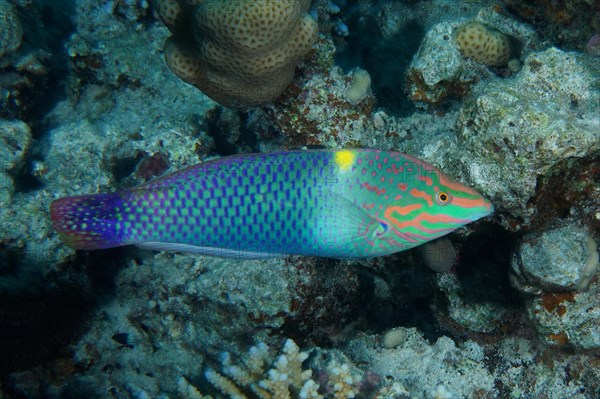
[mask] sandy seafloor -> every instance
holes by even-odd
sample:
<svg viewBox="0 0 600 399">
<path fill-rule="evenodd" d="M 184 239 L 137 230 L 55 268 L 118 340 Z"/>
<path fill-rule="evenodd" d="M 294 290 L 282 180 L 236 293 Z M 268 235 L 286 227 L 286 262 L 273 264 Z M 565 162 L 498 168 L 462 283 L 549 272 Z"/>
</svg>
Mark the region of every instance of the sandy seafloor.
<svg viewBox="0 0 600 399">
<path fill-rule="evenodd" d="M 600 10 L 594 1 L 485 1 L 313 0 L 309 13 L 319 26 L 318 40 L 299 63 L 292 81 L 281 97 L 256 107 L 225 108 L 173 74 L 165 63 L 163 46 L 170 33 L 147 0 L 0 0 L 0 398 L 415 398 L 510 398 L 591 399 L 600 397 L 600 274 L 597 270 L 600 229 Z M 50 202 L 63 197 L 128 189 L 160 175 L 215 158 L 242 153 L 279 151 L 306 147 L 391 149 L 423 159 L 494 202 L 495 214 L 463 227 L 432 244 L 380 258 L 348 261 L 293 256 L 263 260 L 226 259 L 125 247 L 98 251 L 74 251 L 60 241 L 49 220 Z M 501 65 L 487 65 L 465 57 L 456 39 L 461 27 L 476 20 L 489 36 L 504 35 L 511 49 Z M 233 51 L 227 58 L 243 64 Z"/>
</svg>

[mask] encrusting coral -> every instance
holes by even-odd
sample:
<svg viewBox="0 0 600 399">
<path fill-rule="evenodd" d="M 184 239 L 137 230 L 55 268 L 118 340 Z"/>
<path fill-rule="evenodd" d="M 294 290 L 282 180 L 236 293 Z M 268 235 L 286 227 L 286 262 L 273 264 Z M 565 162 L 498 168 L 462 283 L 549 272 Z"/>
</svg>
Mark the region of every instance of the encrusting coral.
<svg viewBox="0 0 600 399">
<path fill-rule="evenodd" d="M 456 35 L 455 39 L 462 54 L 466 57 L 486 66 L 503 66 L 507 64 L 510 58 L 510 46 L 507 36 L 500 32 L 493 30 L 478 22 L 470 22 L 460 27 Z"/>
<path fill-rule="evenodd" d="M 358 391 L 358 384 L 361 380 L 360 376 L 354 375 L 349 365 L 331 361 L 327 367 L 326 371 L 329 376 L 327 387 L 322 390 L 324 394 L 319 391 L 320 385 L 312 378 L 312 369 L 303 370 L 302 364 L 308 357 L 308 353 L 302 352 L 292 339 L 287 339 L 284 344 L 279 356 L 273 362 L 268 345 L 261 343 L 250 348 L 241 365 L 233 364 L 230 353 L 224 353 L 221 358 L 221 373 L 210 368 L 204 372 L 204 376 L 209 383 L 225 397 L 235 399 L 244 399 L 248 397 L 257 397 L 263 399 L 287 399 L 291 398 L 312 399 L 321 399 L 325 398 L 344 399 L 354 398 Z M 180 395 L 186 398 L 212 398 L 205 396 L 182 376 L 178 382 L 178 390 Z M 265 369 L 270 363 L 271 369 Z"/>
<path fill-rule="evenodd" d="M 212 99 L 225 106 L 237 108 L 254 106 L 274 100 L 281 94 L 293 79 L 295 67 L 311 48 L 317 37 L 317 23 L 307 12 L 311 0 L 156 0 L 156 9 L 161 19 L 173 34 L 165 44 L 164 52 L 166 61 L 171 70 L 183 80 L 197 87 Z"/>
</svg>

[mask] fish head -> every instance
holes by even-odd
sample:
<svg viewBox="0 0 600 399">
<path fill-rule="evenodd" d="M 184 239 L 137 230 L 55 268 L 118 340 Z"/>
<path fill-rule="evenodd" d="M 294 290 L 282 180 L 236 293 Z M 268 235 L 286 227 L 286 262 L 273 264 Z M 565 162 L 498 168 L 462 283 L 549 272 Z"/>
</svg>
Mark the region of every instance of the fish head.
<svg viewBox="0 0 600 399">
<path fill-rule="evenodd" d="M 459 182 L 450 179 L 439 171 L 436 171 L 438 184 L 433 186 L 428 190 L 433 200 L 429 207 L 428 211 L 432 214 L 449 217 L 456 220 L 448 222 L 449 226 L 454 226 L 457 228 L 487 216 L 494 212 L 493 204 L 481 194 L 470 187 Z"/>
<path fill-rule="evenodd" d="M 491 214 L 494 210 L 492 203 L 481 194 L 469 187 L 459 182 L 452 180 L 431 165 L 415 158 L 405 156 L 403 167 L 412 172 L 404 174 L 404 181 L 397 185 L 397 189 L 385 210 L 384 217 L 381 222 L 389 226 L 389 233 L 381 236 L 393 237 L 396 243 L 401 242 L 404 250 L 438 238 L 447 234 L 460 227 Z"/>
</svg>

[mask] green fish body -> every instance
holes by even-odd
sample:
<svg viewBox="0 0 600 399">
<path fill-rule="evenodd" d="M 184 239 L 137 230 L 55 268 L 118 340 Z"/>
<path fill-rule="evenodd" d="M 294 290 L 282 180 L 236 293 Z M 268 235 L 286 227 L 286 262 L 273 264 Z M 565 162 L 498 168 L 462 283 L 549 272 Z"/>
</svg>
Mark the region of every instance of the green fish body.
<svg viewBox="0 0 600 399">
<path fill-rule="evenodd" d="M 429 164 L 405 154 L 372 150 L 307 150 L 260 154 L 237 155 L 218 159 L 187 168 L 134 188 L 111 193 L 65 198 L 53 202 L 51 206 L 52 223 L 64 242 L 76 249 L 100 249 L 132 244 L 147 249 L 190 252 L 216 256 L 254 258 L 283 256 L 291 254 L 335 258 L 364 258 L 387 255 L 412 248 L 447 234 L 459 227 L 490 214 L 493 210 L 492 204 L 476 191 L 448 178 Z"/>
</svg>

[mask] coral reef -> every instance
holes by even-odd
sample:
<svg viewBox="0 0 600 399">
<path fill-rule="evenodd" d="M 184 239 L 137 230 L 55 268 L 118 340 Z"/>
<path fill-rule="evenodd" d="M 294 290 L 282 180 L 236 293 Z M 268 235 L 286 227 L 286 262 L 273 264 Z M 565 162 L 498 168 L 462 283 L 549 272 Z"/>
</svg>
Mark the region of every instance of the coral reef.
<svg viewBox="0 0 600 399">
<path fill-rule="evenodd" d="M 571 50 L 582 50 L 585 45 L 587 39 L 600 30 L 600 9 L 597 2 L 585 0 L 567 0 L 558 2 L 550 0 L 502 0 L 506 7 L 520 17 L 534 25 L 546 38 L 559 47 Z"/>
<path fill-rule="evenodd" d="M 333 67 L 323 70 L 320 57 L 313 63 L 313 69 L 307 78 L 291 85 L 275 104 L 268 105 L 256 113 L 251 127 L 266 139 L 273 138 L 278 146 L 293 148 L 309 145 L 320 145 L 333 148 L 346 147 L 367 147 L 374 134 L 381 136 L 394 127 L 388 126 L 375 134 L 371 114 L 374 104 L 374 99 L 369 89 L 369 81 L 364 72 L 360 72 L 358 94 L 352 89 L 352 85 L 357 83 L 351 74 L 344 74 L 339 67 Z M 325 51 L 331 51 L 330 43 L 318 43 L 317 55 Z M 276 131 L 274 138 L 269 132 Z M 349 89 L 351 99 L 348 98 Z"/>
<path fill-rule="evenodd" d="M 595 274 L 600 265 L 598 259 L 597 244 L 587 229 L 576 225 L 568 225 L 560 228 L 539 233 L 531 233 L 523 238 L 512 262 L 512 268 L 511 281 L 515 287 L 526 293 L 534 293 L 538 294 L 542 292 L 581 291 L 585 289 Z"/>
<path fill-rule="evenodd" d="M 465 103 L 461 110 L 457 125 L 461 149 L 460 158 L 467 160 L 472 170 L 474 163 L 479 169 L 479 174 L 473 176 L 476 185 L 493 198 L 494 203 L 501 209 L 507 210 L 515 220 L 512 225 L 513 229 L 521 223 L 530 223 L 535 210 L 530 204 L 530 199 L 535 196 L 538 178 L 567 157 L 584 157 L 599 149 L 598 133 L 600 126 L 597 117 L 597 105 L 600 98 L 599 92 L 593 88 L 595 77 L 594 67 L 580 54 L 564 52 L 555 48 L 551 48 L 545 51 L 532 54 L 525 60 L 523 68 L 513 81 L 499 80 L 487 83 L 482 82 L 474 88 L 474 96 Z"/>
<path fill-rule="evenodd" d="M 23 29 L 15 7 L 6 0 L 0 0 L 0 58 L 9 53 L 17 49 L 21 44 L 23 33 Z"/>
<path fill-rule="evenodd" d="M 21 121 L 9 121 L 0 119 L 0 184 L 2 184 L 2 195 L 0 198 L 0 204 L 7 206 L 11 198 L 14 191 L 14 184 L 12 176 L 19 174 L 24 166 L 32 143 L 31 131 L 28 125 Z"/>
<path fill-rule="evenodd" d="M 446 22 L 441 22 L 427 32 L 416 55 L 414 56 L 406 75 L 406 88 L 412 101 L 435 105 L 450 97 L 463 97 L 469 90 L 472 84 L 480 79 L 477 73 L 464 67 L 464 63 L 459 51 L 449 43 L 453 34 L 454 27 Z M 441 58 L 444 62 L 440 63 Z"/>
<path fill-rule="evenodd" d="M 525 304 L 529 317 L 532 321 L 540 341 L 549 346 L 568 347 L 583 350 L 600 348 L 600 306 L 597 301 L 600 294 L 600 284 L 597 277 L 586 290 L 581 292 L 545 292 L 527 299 Z"/>
<path fill-rule="evenodd" d="M 366 362 L 370 365 L 371 371 L 379 375 L 388 377 L 400 383 L 410 393 L 410 397 L 421 397 L 432 398 L 436 397 L 435 393 L 444 390 L 452 393 L 453 397 L 473 397 L 474 392 L 479 392 L 486 397 L 491 397 L 498 392 L 494 385 L 494 376 L 484 367 L 483 362 L 486 356 L 483 348 L 475 342 L 471 341 L 464 342 L 459 346 L 448 337 L 442 337 L 432 344 L 428 343 L 416 329 L 411 328 L 407 330 L 407 337 L 402 345 L 391 349 L 377 348 L 372 336 L 360 336 L 351 341 L 348 345 L 354 356 L 355 361 Z M 461 375 L 461 379 L 455 379 L 449 376 L 456 373 Z M 428 361 L 420 362 L 416 360 L 427 356 Z M 446 363 L 452 366 L 449 368 L 445 367 Z"/>
<path fill-rule="evenodd" d="M 52 81 L 51 77 L 60 75 L 61 64 L 56 61 L 62 57 L 52 51 L 61 46 L 67 27 L 61 26 L 46 30 L 43 11 L 46 18 L 61 18 L 60 12 L 51 7 L 45 11 L 42 5 L 24 1 L 1 0 L 0 5 L 0 118 L 11 119 L 19 119 L 25 122 L 30 123 L 52 107 L 53 92 L 58 84 L 58 78 Z"/>
<path fill-rule="evenodd" d="M 306 12 L 310 4 L 310 0 L 291 0 L 269 1 L 242 0 L 238 1 L 206 0 L 193 5 L 181 0 L 157 0 L 157 9 L 159 14 L 174 35 L 165 43 L 165 59 L 171 70 L 183 80 L 195 86 L 220 104 L 231 107 L 248 107 L 271 101 L 278 97 L 291 82 L 297 65 L 310 49 L 317 37 L 317 25 L 313 18 Z"/>
<path fill-rule="evenodd" d="M 600 397 L 600 287 L 595 246 L 600 242 L 600 166 L 597 57 L 581 52 L 597 31 L 588 0 L 511 2 L 511 10 L 528 7 L 536 31 L 493 0 L 465 1 L 315 0 L 310 11 L 323 30 L 286 91 L 269 105 L 241 111 L 222 107 L 174 75 L 160 57 L 170 30 L 154 17 L 146 0 L 52 1 L 8 0 L 24 28 L 20 46 L 0 59 L 0 395 L 7 398 L 193 398 L 224 397 L 216 385 L 256 398 L 254 389 L 235 380 L 248 373 L 256 389 L 272 397 L 441 398 L 509 398 L 586 399 Z M 428 161 L 456 179 L 494 197 L 495 215 L 456 232 L 431 247 L 383 258 L 346 262 L 295 257 L 247 261 L 156 253 L 131 247 L 91 253 L 73 251 L 60 243 L 48 220 L 48 204 L 57 197 L 129 188 L 161 174 L 226 154 L 276 150 L 309 145 L 395 149 Z M 509 35 L 514 58 L 506 66 L 488 67 L 463 57 L 452 39 L 460 25 L 473 20 Z M 159 12 L 177 35 L 198 43 L 192 34 L 178 30 L 177 8 Z M 252 353 L 265 355 L 260 371 L 253 374 L 248 345 L 261 342 Z M 309 371 L 311 378 L 293 388 L 287 382 Z M 572 52 L 550 47 L 549 39 L 581 51 Z M 578 10 L 576 14 L 552 28 L 552 20 Z M 163 2 L 184 7 L 197 1 Z M 277 354 L 285 336 L 291 340 Z M 182 18 L 192 24 L 191 11 Z M 308 14 L 296 8 L 298 19 Z"/>
<path fill-rule="evenodd" d="M 356 395 L 357 385 L 361 378 L 352 375 L 349 364 L 339 364 L 333 360 L 327 367 L 327 372 L 329 376 L 328 387 L 332 394 L 324 396 L 319 393 L 320 385 L 311 378 L 313 370 L 303 370 L 302 363 L 310 356 L 305 352 L 301 352 L 293 340 L 287 339 L 284 344 L 280 355 L 273 361 L 270 357 L 268 346 L 262 343 L 250 348 L 247 355 L 242 358 L 243 365 L 232 364 L 231 355 L 227 353 L 222 354 L 221 362 L 225 376 L 214 370 L 210 369 L 206 370 L 204 374 L 206 379 L 223 394 L 232 398 L 243 398 L 248 397 L 242 391 L 248 391 L 261 398 L 268 399 L 298 398 L 309 399 L 320 399 L 329 397 L 341 399 L 352 398 Z M 268 370 L 264 367 L 270 364 L 272 368 Z"/>
<path fill-rule="evenodd" d="M 511 283 L 525 294 L 525 305 L 540 340 L 550 346 L 568 346 L 580 349 L 596 349 L 600 347 L 600 335 L 597 330 L 600 325 L 600 309 L 596 299 L 600 285 L 597 277 L 599 265 L 597 243 L 588 230 L 575 223 L 555 229 L 538 233 L 530 233 L 523 238 L 512 262 Z"/>
<path fill-rule="evenodd" d="M 406 73 L 406 90 L 411 100 L 420 104 L 439 106 L 451 100 L 463 98 L 470 92 L 473 85 L 481 80 L 492 78 L 495 74 L 502 77 L 518 72 L 519 59 L 514 57 L 509 63 L 509 41 L 504 33 L 510 35 L 519 48 L 519 53 L 512 56 L 525 55 L 539 47 L 539 40 L 534 32 L 529 26 L 512 20 L 492 8 L 483 8 L 474 16 L 475 20 L 469 23 L 463 23 L 463 18 L 441 22 L 433 26 L 425 35 Z M 481 30 L 480 58 L 474 60 L 482 64 L 497 67 L 490 70 L 470 61 L 465 60 L 461 52 L 471 58 L 465 51 L 471 54 L 478 42 L 461 40 L 468 33 L 463 29 L 472 30 L 472 28 Z M 491 51 L 489 46 L 498 41 L 496 51 Z M 484 45 L 488 46 L 485 52 Z"/>
<path fill-rule="evenodd" d="M 277 333 L 288 329 L 294 332 L 294 324 L 302 322 L 301 316 L 294 316 L 306 306 L 299 300 L 310 301 L 309 294 L 327 317 L 334 318 L 335 306 L 341 307 L 339 293 L 333 290 L 330 296 L 324 296 L 325 288 L 315 289 L 320 297 L 310 291 L 303 295 L 300 287 L 316 284 L 321 280 L 333 279 L 309 272 L 310 267 L 306 262 L 298 271 L 281 259 L 265 261 L 239 261 L 164 254 L 141 253 L 128 260 L 128 267 L 113 276 L 115 286 L 119 287 L 114 300 L 102 306 L 96 322 L 81 338 L 77 345 L 76 354 L 69 362 L 72 366 L 67 379 L 70 383 L 66 384 L 52 377 L 45 378 L 49 386 L 45 389 L 50 397 L 81 396 L 79 384 L 85 383 L 94 395 L 99 395 L 111 386 L 115 386 L 115 392 L 124 395 L 143 390 L 153 398 L 161 393 L 175 391 L 179 376 L 202 375 L 206 356 L 227 351 L 233 354 L 242 353 L 246 350 L 246 341 L 250 339 L 271 344 L 277 342 Z M 15 385 L 30 397 L 37 397 L 39 390 L 26 382 L 37 377 L 34 371 L 20 374 Z M 302 314 L 303 317 L 314 317 L 323 329 L 327 328 L 323 316 Z M 323 272 L 329 271 L 334 274 L 346 272 L 339 268 L 318 268 Z M 298 287 L 296 292 L 290 292 L 289 287 Z M 332 336 L 335 332 L 330 325 L 328 331 Z M 342 279 L 336 278 L 334 284 L 341 284 Z M 61 368 L 60 361 L 51 367 Z M 108 367 L 112 370 L 109 374 L 104 372 Z M 94 265 L 103 269 L 107 265 Z M 342 314 L 336 321 L 344 320 Z"/>
<path fill-rule="evenodd" d="M 470 22 L 460 27 L 456 32 L 455 40 L 461 52 L 465 57 L 470 58 L 481 64 L 489 66 L 501 66 L 506 65 L 510 57 L 510 47 L 508 39 L 503 33 L 493 30 L 478 22 Z"/>
</svg>

